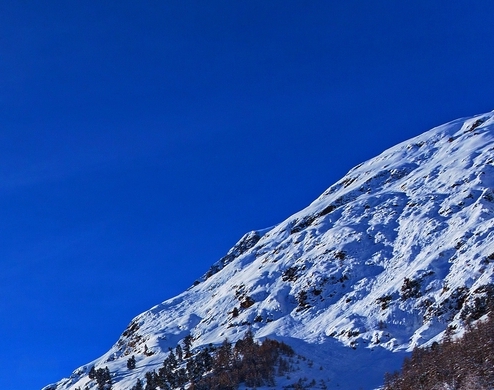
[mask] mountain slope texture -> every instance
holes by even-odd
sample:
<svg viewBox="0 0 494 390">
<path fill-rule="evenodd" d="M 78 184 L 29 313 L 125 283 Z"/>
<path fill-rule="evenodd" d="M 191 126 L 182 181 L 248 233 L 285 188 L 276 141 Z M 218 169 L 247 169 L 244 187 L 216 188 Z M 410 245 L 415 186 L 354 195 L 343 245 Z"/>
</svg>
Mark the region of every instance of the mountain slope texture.
<svg viewBox="0 0 494 390">
<path fill-rule="evenodd" d="M 145 386 L 145 373 L 160 368 L 170 351 L 189 336 L 192 350 L 198 351 L 211 343 L 218 346 L 226 339 L 235 343 L 250 329 L 256 340 L 273 339 L 289 344 L 299 356 L 292 359 L 292 373 L 276 378 L 275 387 L 280 388 L 297 382 L 311 388 L 346 389 L 372 389 L 381 385 L 385 371 L 394 371 L 413 348 L 439 341 L 448 327 L 460 333 L 467 323 L 484 317 L 494 297 L 494 112 L 442 125 L 389 149 L 380 155 L 354 168 L 307 207 L 274 227 L 248 233 L 200 279 L 185 292 L 156 306 L 136 317 L 111 349 L 101 357 L 75 371 L 71 376 L 45 388 L 58 390 L 97 389 L 97 384 L 87 376 L 91 368 L 108 368 L 112 376 L 112 388 L 118 390 L 131 389 L 139 378 Z M 125 364 L 131 356 L 135 356 L 135 368 L 129 370 Z"/>
</svg>

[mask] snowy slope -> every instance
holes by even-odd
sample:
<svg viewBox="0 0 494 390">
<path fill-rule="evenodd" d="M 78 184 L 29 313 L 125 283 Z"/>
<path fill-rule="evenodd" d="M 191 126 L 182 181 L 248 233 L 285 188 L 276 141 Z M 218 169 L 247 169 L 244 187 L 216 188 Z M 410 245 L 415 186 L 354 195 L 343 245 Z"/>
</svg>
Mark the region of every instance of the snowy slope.
<svg viewBox="0 0 494 390">
<path fill-rule="evenodd" d="M 115 375 L 113 389 L 130 389 L 145 372 L 160 366 L 169 349 L 190 333 L 194 338 L 193 347 L 220 343 L 226 338 L 235 342 L 250 327 L 257 338 L 276 338 L 292 345 L 296 352 L 313 360 L 313 372 L 301 362 L 304 375 L 326 380 L 329 388 L 350 389 L 371 389 L 381 384 L 384 372 L 397 369 L 406 351 L 439 339 L 448 324 L 460 330 L 466 321 L 480 318 L 494 295 L 493 269 L 494 261 L 494 112 L 448 123 L 398 145 L 353 169 L 306 208 L 270 229 L 248 233 L 193 286 L 183 293 L 156 306 L 136 317 L 111 349 L 102 357 L 75 371 L 71 377 L 48 387 L 59 390 L 82 388 L 88 383 L 87 372 L 91 366 L 108 367 Z M 137 357 L 137 370 L 129 371 L 124 365 L 131 354 Z"/>
</svg>

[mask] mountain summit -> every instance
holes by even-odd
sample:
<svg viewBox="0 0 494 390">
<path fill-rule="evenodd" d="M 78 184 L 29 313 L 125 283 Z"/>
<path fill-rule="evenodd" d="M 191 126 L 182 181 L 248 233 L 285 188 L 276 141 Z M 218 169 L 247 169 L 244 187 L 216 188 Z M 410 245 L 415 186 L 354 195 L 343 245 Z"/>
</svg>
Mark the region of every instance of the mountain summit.
<svg viewBox="0 0 494 390">
<path fill-rule="evenodd" d="M 109 368 L 115 390 L 131 389 L 139 377 L 145 385 L 145 373 L 159 368 L 172 349 L 187 339 L 191 350 L 199 350 L 211 344 L 220 345 L 226 339 L 234 343 L 250 331 L 256 340 L 275 339 L 290 345 L 300 357 L 294 363 L 294 373 L 277 379 L 276 387 L 295 382 L 295 378 L 316 379 L 311 388 L 372 389 L 382 384 L 384 372 L 396 369 L 409 350 L 441 339 L 446 328 L 460 333 L 466 323 L 479 319 L 486 313 L 494 298 L 494 112 L 448 123 L 389 149 L 380 155 L 357 166 L 307 207 L 274 227 L 248 233 L 201 278 L 185 292 L 156 306 L 134 318 L 113 347 L 101 357 L 75 371 L 70 377 L 44 389 L 71 390 L 97 387 L 89 377 L 90 368 Z M 129 370 L 126 365 L 131 356 L 135 356 L 135 368 Z"/>
</svg>

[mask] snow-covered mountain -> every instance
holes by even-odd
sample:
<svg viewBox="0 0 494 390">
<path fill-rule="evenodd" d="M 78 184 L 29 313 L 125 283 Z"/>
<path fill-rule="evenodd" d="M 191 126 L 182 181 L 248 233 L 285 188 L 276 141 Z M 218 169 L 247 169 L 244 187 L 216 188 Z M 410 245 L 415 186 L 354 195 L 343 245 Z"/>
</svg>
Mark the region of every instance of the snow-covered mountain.
<svg viewBox="0 0 494 390">
<path fill-rule="evenodd" d="M 108 367 L 113 374 L 113 390 L 130 389 L 146 372 L 160 367 L 170 348 L 174 348 L 188 335 L 192 335 L 192 348 L 238 340 L 250 328 L 257 339 L 272 338 L 284 341 L 309 360 L 300 360 L 291 380 L 299 375 L 324 381 L 329 389 L 371 389 L 381 385 L 384 372 L 397 369 L 408 350 L 440 339 L 448 325 L 460 331 L 467 321 L 477 319 L 484 315 L 494 295 L 494 112 L 442 125 L 389 149 L 380 155 L 354 168 L 307 207 L 274 227 L 248 233 L 200 279 L 185 292 L 156 306 L 134 318 L 113 347 L 101 357 L 75 371 L 72 376 L 44 389 L 69 390 L 93 386 L 86 375 L 91 367 Z M 132 354 L 136 357 L 136 369 L 128 370 L 125 363 Z M 288 378 L 280 378 L 279 386 L 288 383 Z"/>
</svg>

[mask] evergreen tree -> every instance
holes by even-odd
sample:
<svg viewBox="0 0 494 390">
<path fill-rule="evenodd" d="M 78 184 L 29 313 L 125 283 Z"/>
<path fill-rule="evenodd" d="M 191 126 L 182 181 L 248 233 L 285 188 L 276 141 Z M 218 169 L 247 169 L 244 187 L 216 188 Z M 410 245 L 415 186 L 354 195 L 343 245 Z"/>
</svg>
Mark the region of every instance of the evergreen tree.
<svg viewBox="0 0 494 390">
<path fill-rule="evenodd" d="M 213 359 L 208 349 L 205 349 L 199 353 L 198 358 L 198 363 L 201 367 L 203 372 L 210 372 L 213 366 Z"/>
<path fill-rule="evenodd" d="M 137 379 L 136 383 L 132 388 L 131 390 L 144 390 L 142 382 L 140 379 Z"/>
<path fill-rule="evenodd" d="M 107 366 L 106 368 L 102 370 L 100 374 L 99 379 L 97 377 L 98 383 L 98 389 L 101 390 L 111 390 L 112 387 L 111 374 Z"/>
<path fill-rule="evenodd" d="M 193 339 L 191 335 L 190 334 L 186 336 L 185 337 L 183 341 L 184 347 L 183 349 L 184 355 L 185 358 L 189 358 L 191 355 L 191 347 Z"/>
<path fill-rule="evenodd" d="M 176 356 L 179 362 L 183 361 L 183 352 L 182 348 L 180 344 L 178 344 L 175 350 Z"/>
<path fill-rule="evenodd" d="M 178 387 L 182 389 L 184 389 L 185 384 L 188 382 L 188 378 L 186 370 L 183 368 L 181 368 L 176 371 L 176 387 Z"/>
<path fill-rule="evenodd" d="M 136 368 L 136 360 L 134 355 L 132 355 L 127 361 L 127 367 L 130 371 L 131 370 Z"/>
<path fill-rule="evenodd" d="M 153 371 L 149 372 L 148 372 L 145 374 L 146 382 L 145 390 L 156 390 L 158 384 L 157 383 L 157 377 L 155 372 Z"/>
<path fill-rule="evenodd" d="M 169 350 L 169 354 L 167 358 L 168 360 L 168 364 L 171 369 L 176 369 L 178 365 L 178 362 L 176 357 L 172 349 L 170 348 Z"/>
</svg>

